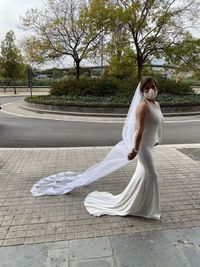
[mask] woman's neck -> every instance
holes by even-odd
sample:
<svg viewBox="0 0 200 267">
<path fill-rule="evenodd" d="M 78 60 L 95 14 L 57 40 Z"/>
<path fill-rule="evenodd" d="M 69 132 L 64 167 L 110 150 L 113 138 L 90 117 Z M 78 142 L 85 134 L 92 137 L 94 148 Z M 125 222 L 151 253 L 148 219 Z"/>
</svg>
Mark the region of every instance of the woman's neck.
<svg viewBox="0 0 200 267">
<path fill-rule="evenodd" d="M 155 103 L 155 99 L 149 99 L 145 98 L 150 102 Z"/>
</svg>

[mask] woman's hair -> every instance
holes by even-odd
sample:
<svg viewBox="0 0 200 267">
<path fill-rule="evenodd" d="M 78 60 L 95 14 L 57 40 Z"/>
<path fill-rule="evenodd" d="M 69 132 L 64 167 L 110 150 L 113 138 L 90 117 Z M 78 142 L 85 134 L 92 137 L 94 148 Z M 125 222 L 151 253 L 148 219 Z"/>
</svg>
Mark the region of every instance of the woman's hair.
<svg viewBox="0 0 200 267">
<path fill-rule="evenodd" d="M 150 77 L 146 77 L 141 80 L 140 89 L 141 93 L 142 91 L 142 94 L 145 88 L 148 83 L 153 82 L 158 90 L 158 85 L 156 79 L 152 77 L 148 76 Z"/>
</svg>

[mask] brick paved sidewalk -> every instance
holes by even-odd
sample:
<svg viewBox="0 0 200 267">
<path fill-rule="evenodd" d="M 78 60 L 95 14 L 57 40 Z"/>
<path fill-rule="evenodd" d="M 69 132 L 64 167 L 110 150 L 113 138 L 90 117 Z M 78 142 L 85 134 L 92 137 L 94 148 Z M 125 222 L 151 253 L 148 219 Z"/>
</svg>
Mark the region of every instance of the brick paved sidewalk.
<svg viewBox="0 0 200 267">
<path fill-rule="evenodd" d="M 83 148 L 13 149 L 0 148 L 0 177 L 1 181 L 0 194 L 0 246 L 9 246 L 21 244 L 30 244 L 87 238 L 111 236 L 156 230 L 171 229 L 191 228 L 200 226 L 200 163 L 199 159 L 200 149 L 200 144 L 192 145 L 163 145 L 155 148 L 154 155 L 155 162 L 158 172 L 158 180 L 161 197 L 161 204 L 162 216 L 160 222 L 152 220 L 129 216 L 125 217 L 112 216 L 94 217 L 88 214 L 85 209 L 83 203 L 84 199 L 88 193 L 94 190 L 107 191 L 116 194 L 123 190 L 131 178 L 135 168 L 136 161 L 134 161 L 127 166 L 116 172 L 89 185 L 75 190 L 67 195 L 61 196 L 44 196 L 35 198 L 31 195 L 30 190 L 33 184 L 40 178 L 51 174 L 68 170 L 82 170 L 103 159 L 110 148 L 106 147 Z"/>
</svg>

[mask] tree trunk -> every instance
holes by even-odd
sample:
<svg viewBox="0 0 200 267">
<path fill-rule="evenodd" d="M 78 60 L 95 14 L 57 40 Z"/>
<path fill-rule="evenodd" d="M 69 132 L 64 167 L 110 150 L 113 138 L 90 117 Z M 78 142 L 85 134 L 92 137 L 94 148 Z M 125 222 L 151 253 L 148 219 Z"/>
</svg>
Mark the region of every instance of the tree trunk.
<svg viewBox="0 0 200 267">
<path fill-rule="evenodd" d="M 138 81 L 141 81 L 142 77 L 142 72 L 143 66 L 142 59 L 139 58 L 137 64 L 138 65 L 137 76 Z"/>
<path fill-rule="evenodd" d="M 77 60 L 75 61 L 76 65 L 76 79 L 79 80 L 80 78 L 80 60 Z"/>
</svg>

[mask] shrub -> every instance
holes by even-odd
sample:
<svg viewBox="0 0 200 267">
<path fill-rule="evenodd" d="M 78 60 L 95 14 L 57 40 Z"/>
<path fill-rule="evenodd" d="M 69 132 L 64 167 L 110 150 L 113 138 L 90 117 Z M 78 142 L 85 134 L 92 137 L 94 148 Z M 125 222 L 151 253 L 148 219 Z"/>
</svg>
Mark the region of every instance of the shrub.
<svg viewBox="0 0 200 267">
<path fill-rule="evenodd" d="M 193 86 L 200 86 L 200 79 L 196 79 L 192 77 L 191 78 L 187 78 L 185 81 L 188 85 Z"/>
<path fill-rule="evenodd" d="M 32 82 L 33 86 L 52 86 L 53 82 L 53 79 L 51 78 L 42 78 L 44 79 L 40 78 L 39 79 L 37 78 L 33 78 Z"/>
<path fill-rule="evenodd" d="M 53 83 L 53 88 L 51 91 L 51 95 L 80 95 L 84 96 L 84 95 L 107 96 L 111 95 L 124 96 L 132 96 L 138 84 L 137 80 L 131 77 L 125 79 L 120 79 L 108 77 L 96 78 L 91 78 L 83 77 L 78 81 L 72 78 L 59 80 Z M 183 82 L 176 83 L 174 80 L 170 80 L 158 79 L 159 89 L 160 87 L 160 93 L 175 95 L 184 95 L 193 93 L 189 83 Z"/>
<path fill-rule="evenodd" d="M 132 77 L 128 77 L 130 78 L 122 79 L 118 79 L 117 82 L 118 86 L 118 90 L 116 94 L 117 96 L 122 97 L 120 96 L 125 97 L 131 97 L 133 96 L 138 84 L 138 81 Z"/>
<path fill-rule="evenodd" d="M 158 79 L 159 89 L 160 93 L 162 93 L 174 95 L 181 95 L 192 94 L 193 92 L 189 84 L 185 82 L 176 82 L 175 80 L 167 79 Z"/>
<path fill-rule="evenodd" d="M 117 81 L 116 81 L 112 79 L 92 79 L 84 77 L 79 80 L 73 79 L 71 78 L 63 80 L 57 81 L 53 84 L 53 87 L 51 91 L 51 95 L 90 95 L 103 96 L 116 94 L 118 87 Z"/>
<path fill-rule="evenodd" d="M 113 79 L 103 78 L 105 79 L 95 79 L 95 81 L 94 85 L 96 85 L 97 86 L 93 87 L 92 95 L 103 96 L 111 95 L 115 95 L 117 93 L 119 86 L 118 88 L 117 80 Z"/>
</svg>

